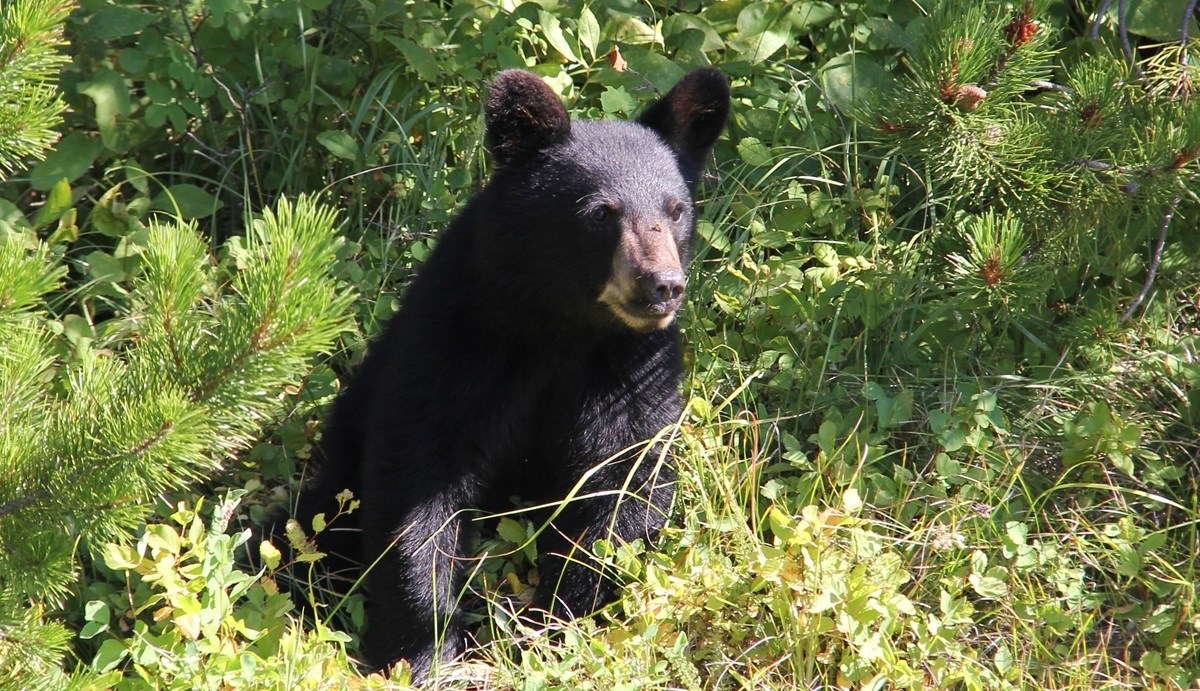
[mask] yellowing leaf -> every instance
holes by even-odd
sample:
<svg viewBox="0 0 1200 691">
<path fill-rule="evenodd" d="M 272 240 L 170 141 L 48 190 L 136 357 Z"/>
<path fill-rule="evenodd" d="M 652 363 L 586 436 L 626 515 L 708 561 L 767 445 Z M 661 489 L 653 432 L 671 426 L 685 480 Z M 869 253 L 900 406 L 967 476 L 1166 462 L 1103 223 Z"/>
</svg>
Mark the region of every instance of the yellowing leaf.
<svg viewBox="0 0 1200 691">
<path fill-rule="evenodd" d="M 141 564 L 142 558 L 132 545 L 121 545 L 110 542 L 103 547 L 103 559 L 106 566 L 111 569 L 118 570 L 134 570 Z"/>
<path fill-rule="evenodd" d="M 847 488 L 843 494 L 842 501 L 844 509 L 848 513 L 856 513 L 863 507 L 864 503 L 857 489 L 853 488 Z"/>
<path fill-rule="evenodd" d="M 183 635 L 192 640 L 199 639 L 201 632 L 201 619 L 199 613 L 181 615 L 173 619 L 173 623 L 180 631 Z"/>
<path fill-rule="evenodd" d="M 259 543 L 259 554 L 268 570 L 273 570 L 277 568 L 281 559 L 281 553 L 273 544 L 265 540 Z"/>
</svg>

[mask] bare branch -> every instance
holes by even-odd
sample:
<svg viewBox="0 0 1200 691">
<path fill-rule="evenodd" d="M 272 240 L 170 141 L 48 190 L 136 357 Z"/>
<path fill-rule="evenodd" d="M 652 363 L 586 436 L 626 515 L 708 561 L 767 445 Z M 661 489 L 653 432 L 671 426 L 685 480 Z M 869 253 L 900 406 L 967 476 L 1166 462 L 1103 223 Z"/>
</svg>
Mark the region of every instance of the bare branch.
<svg viewBox="0 0 1200 691">
<path fill-rule="evenodd" d="M 1120 323 L 1128 321 L 1140 306 L 1148 294 L 1155 280 L 1161 260 L 1168 228 L 1172 220 L 1181 197 L 1176 196 L 1170 204 L 1160 226 L 1160 232 L 1154 250 L 1146 279 L 1142 288 L 1138 295 L 1121 316 Z"/>
<path fill-rule="evenodd" d="M 1128 0 L 1120 0 L 1118 8 L 1118 34 L 1121 42 L 1122 50 L 1136 76 L 1146 85 L 1146 79 L 1144 71 L 1136 60 L 1133 51 L 1128 35 L 1128 28 L 1127 24 L 1128 14 Z"/>
<path fill-rule="evenodd" d="M 1089 35 L 1092 40 L 1099 40 L 1099 29 L 1104 17 L 1111 7 L 1113 0 L 1103 0 L 1097 9 L 1093 20 L 1090 26 Z"/>
<path fill-rule="evenodd" d="M 1190 90 L 1190 80 L 1188 74 L 1188 35 L 1193 13 L 1200 19 L 1200 8 L 1198 4 L 1199 0 L 1190 0 L 1182 18 L 1180 33 L 1181 35 L 1179 57 L 1180 73 L 1173 97 L 1177 99 L 1181 97 L 1186 97 Z"/>
<path fill-rule="evenodd" d="M 1074 92 L 1071 88 L 1064 85 L 1057 84 L 1053 82 L 1042 80 L 1035 80 L 1031 83 L 1034 88 L 1050 91 L 1060 92 L 1068 96 L 1073 96 Z"/>
</svg>

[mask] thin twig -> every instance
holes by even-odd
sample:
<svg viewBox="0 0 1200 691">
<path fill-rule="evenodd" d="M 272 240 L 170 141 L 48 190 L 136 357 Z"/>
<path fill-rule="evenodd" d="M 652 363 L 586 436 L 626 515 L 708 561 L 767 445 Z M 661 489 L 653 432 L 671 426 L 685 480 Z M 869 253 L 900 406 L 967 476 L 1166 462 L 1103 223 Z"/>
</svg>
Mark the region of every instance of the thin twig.
<svg viewBox="0 0 1200 691">
<path fill-rule="evenodd" d="M 1140 65 L 1136 62 L 1131 44 L 1129 40 L 1127 23 L 1128 7 L 1128 0 L 1120 0 L 1118 8 L 1118 33 L 1121 43 L 1123 52 L 1135 74 L 1145 85 L 1146 81 L 1145 74 Z"/>
<path fill-rule="evenodd" d="M 1091 23 L 1089 35 L 1092 40 L 1099 40 L 1099 30 L 1104 17 L 1112 5 L 1113 0 L 1103 0 L 1096 11 L 1095 17 Z"/>
<path fill-rule="evenodd" d="M 1044 80 L 1035 80 L 1031 82 L 1033 87 L 1044 90 L 1060 92 L 1068 96 L 1073 96 L 1074 94 L 1073 90 L 1069 87 Z"/>
<path fill-rule="evenodd" d="M 1146 85 L 1146 79 L 1144 71 L 1140 65 L 1136 62 L 1132 46 L 1129 40 L 1127 23 L 1128 13 L 1128 0 L 1120 0 L 1118 7 L 1117 30 L 1123 53 L 1136 76 Z M 1112 6 L 1113 0 L 1103 0 L 1097 8 L 1089 29 L 1089 35 L 1092 40 L 1099 40 L 1100 27 L 1106 15 Z M 1192 0 L 1193 6 L 1196 0 Z"/>
<path fill-rule="evenodd" d="M 1181 35 L 1179 57 L 1180 73 L 1176 87 L 1173 94 L 1173 98 L 1186 97 L 1190 90 L 1190 80 L 1188 74 L 1188 36 L 1192 15 L 1196 14 L 1200 18 L 1200 7 L 1198 7 L 1198 0 L 1190 0 L 1183 16 L 1180 31 Z"/>
<path fill-rule="evenodd" d="M 1181 52 L 1181 63 L 1186 65 L 1187 61 L 1187 53 L 1186 51 L 1190 22 L 1192 18 L 1191 15 L 1197 11 L 1198 0 L 1190 0 L 1186 10 L 1183 14 L 1183 19 L 1181 25 L 1181 37 L 1180 42 L 1183 49 Z"/>
<path fill-rule="evenodd" d="M 1160 231 L 1153 254 L 1147 277 L 1139 294 L 1120 317 L 1120 324 L 1129 320 L 1147 296 L 1154 282 L 1161 260 L 1168 228 L 1173 218 L 1177 206 L 1181 200 L 1181 196 L 1176 196 L 1170 204 L 1160 226 Z"/>
</svg>

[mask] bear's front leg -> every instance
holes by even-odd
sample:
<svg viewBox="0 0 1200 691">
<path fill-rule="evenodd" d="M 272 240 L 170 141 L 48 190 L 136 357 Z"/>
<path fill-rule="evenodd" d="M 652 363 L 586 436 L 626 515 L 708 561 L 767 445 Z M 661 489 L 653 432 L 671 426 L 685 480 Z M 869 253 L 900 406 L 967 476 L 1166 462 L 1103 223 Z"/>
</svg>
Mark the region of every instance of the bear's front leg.
<svg viewBox="0 0 1200 691">
<path fill-rule="evenodd" d="M 404 658 L 411 664 L 414 679 L 424 679 L 435 664 L 456 658 L 465 649 L 459 611 L 465 559 L 468 555 L 467 534 L 469 516 L 464 512 L 478 501 L 469 485 L 461 480 L 438 483 L 419 478 L 391 478 L 376 474 L 363 490 L 364 560 L 368 589 L 367 630 L 363 641 L 369 665 L 380 670 Z"/>
<path fill-rule="evenodd" d="M 586 615 L 616 599 L 616 585 L 601 563 L 591 555 L 595 540 L 605 539 L 617 545 L 639 539 L 651 544 L 666 521 L 673 497 L 676 474 L 672 460 L 658 445 L 642 447 L 601 463 L 573 496 L 568 497 L 539 538 L 540 578 L 531 606 L 535 619 L 546 614 L 563 620 Z"/>
</svg>

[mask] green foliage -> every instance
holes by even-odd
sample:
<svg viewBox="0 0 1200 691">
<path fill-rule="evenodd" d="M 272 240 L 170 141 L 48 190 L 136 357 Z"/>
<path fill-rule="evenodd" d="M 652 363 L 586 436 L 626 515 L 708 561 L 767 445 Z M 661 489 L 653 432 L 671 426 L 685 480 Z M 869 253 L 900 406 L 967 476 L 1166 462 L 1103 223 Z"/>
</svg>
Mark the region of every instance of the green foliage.
<svg viewBox="0 0 1200 691">
<path fill-rule="evenodd" d="M 59 322 L 37 308 L 39 300 L 54 289 L 65 272 L 45 245 L 26 233 L 7 232 L 0 243 L 0 391 L 4 391 L 0 463 L 0 591 L 7 608 L 22 600 L 37 606 L 60 600 L 74 583 L 77 548 L 124 538 L 147 515 L 152 498 L 209 475 L 232 453 L 244 448 L 280 409 L 281 395 L 263 396 L 260 391 L 281 391 L 301 380 L 315 354 L 327 351 L 345 326 L 349 296 L 328 272 L 338 248 L 334 213 L 306 197 L 255 220 L 246 236 L 228 244 L 225 260 L 217 261 L 189 224 L 157 223 L 142 231 L 141 270 L 133 271 L 121 308 L 124 314 L 99 334 L 83 315 L 70 314 Z M 26 644 L 28 640 L 5 635 L 0 656 L 13 656 L 6 648 Z M 45 631 L 57 639 L 57 625 Z"/>
<path fill-rule="evenodd" d="M 236 568 L 233 555 L 250 538 L 248 529 L 231 535 L 226 532 L 243 492 L 238 489 L 213 506 L 210 524 L 201 519 L 202 501 L 191 507 L 181 504 L 163 521 L 148 524 L 135 543 L 109 543 L 103 547 L 103 577 L 89 586 L 79 638 L 87 642 L 91 669 L 102 674 L 125 668 L 130 673 L 103 677 L 115 689 L 270 688 L 325 689 L 329 672 L 347 664 L 339 645 L 347 637 L 320 626 L 306 635 L 291 617 L 292 599 L 267 582 Z"/>
<path fill-rule="evenodd" d="M 66 0 L 13 0 L 0 7 L 0 85 L 17 95 L 0 98 L 0 181 L 24 164 L 27 158 L 42 158 L 58 137 L 56 130 L 65 106 L 56 89 L 59 70 L 69 59 L 58 51 L 63 45 L 62 26 L 71 8 Z"/>
</svg>

